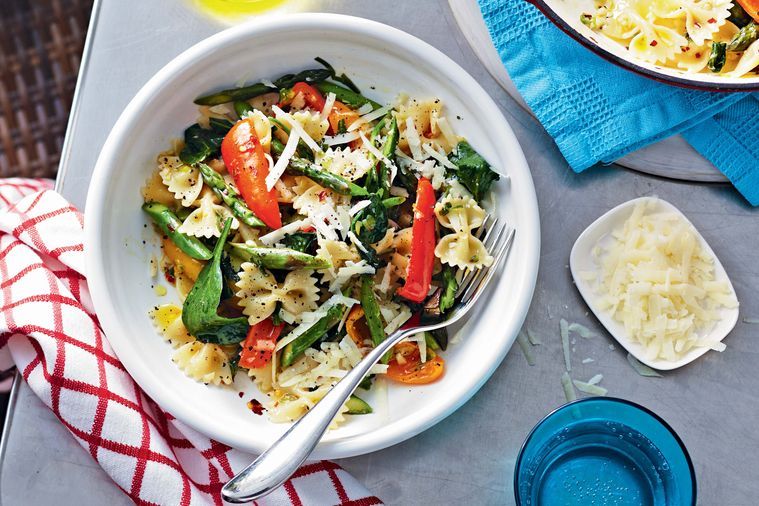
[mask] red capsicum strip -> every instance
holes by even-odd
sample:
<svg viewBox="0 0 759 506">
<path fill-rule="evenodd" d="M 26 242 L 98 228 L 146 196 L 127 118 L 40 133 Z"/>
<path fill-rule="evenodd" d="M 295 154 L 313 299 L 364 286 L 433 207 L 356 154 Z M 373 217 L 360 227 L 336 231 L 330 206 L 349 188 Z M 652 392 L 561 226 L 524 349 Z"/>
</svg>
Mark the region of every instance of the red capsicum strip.
<svg viewBox="0 0 759 506">
<path fill-rule="evenodd" d="M 425 178 L 419 178 L 417 192 L 417 198 L 414 209 L 414 221 L 412 227 L 412 239 L 410 259 L 408 266 L 405 285 L 397 291 L 398 295 L 415 302 L 423 302 L 427 296 L 430 289 L 434 260 L 435 236 L 435 221 L 434 208 L 436 197 L 430 181 Z"/>
<path fill-rule="evenodd" d="M 240 355 L 239 365 L 246 368 L 251 368 L 255 369 L 263 367 L 272 359 L 277 340 L 285 324 L 274 326 L 272 318 L 268 318 L 252 326 L 249 330 L 246 339 L 243 343 Z"/>
<path fill-rule="evenodd" d="M 264 150 L 255 131 L 253 120 L 249 118 L 238 121 L 230 130 L 222 141 L 221 150 L 223 160 L 239 191 L 249 208 L 270 228 L 277 229 L 282 226 L 281 218 L 277 200 L 277 193 L 275 189 L 267 190 L 265 180 L 270 171 L 269 163 L 264 155 Z"/>
</svg>

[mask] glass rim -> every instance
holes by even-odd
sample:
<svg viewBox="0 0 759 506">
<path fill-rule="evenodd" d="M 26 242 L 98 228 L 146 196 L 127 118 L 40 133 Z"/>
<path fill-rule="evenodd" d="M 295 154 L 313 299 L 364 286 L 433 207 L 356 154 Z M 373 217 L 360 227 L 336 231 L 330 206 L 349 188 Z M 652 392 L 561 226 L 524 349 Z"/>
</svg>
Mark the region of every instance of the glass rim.
<svg viewBox="0 0 759 506">
<path fill-rule="evenodd" d="M 625 404 L 641 411 L 650 416 L 664 427 L 673 437 L 682 451 L 690 473 L 692 493 L 692 497 L 691 506 L 697 505 L 697 487 L 695 470 L 692 460 L 684 443 L 675 430 L 660 416 L 648 408 L 630 400 L 615 397 L 597 396 L 592 396 L 568 402 L 561 405 L 551 411 L 540 419 L 530 431 L 520 447 L 515 464 L 513 481 L 514 495 L 517 506 L 521 506 L 522 502 L 519 496 L 518 479 L 519 471 L 526 448 L 539 428 L 551 418 L 559 412 L 573 406 L 591 401 L 596 401 Z"/>
</svg>

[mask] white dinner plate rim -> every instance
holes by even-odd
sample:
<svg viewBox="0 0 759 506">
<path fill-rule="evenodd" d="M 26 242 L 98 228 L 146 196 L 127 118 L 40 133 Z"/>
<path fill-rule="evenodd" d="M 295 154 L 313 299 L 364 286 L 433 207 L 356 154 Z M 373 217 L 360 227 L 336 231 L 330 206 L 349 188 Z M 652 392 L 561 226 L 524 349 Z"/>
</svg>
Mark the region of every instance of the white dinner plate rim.
<svg viewBox="0 0 759 506">
<path fill-rule="evenodd" d="M 480 102 L 492 108 L 491 127 L 518 149 L 519 144 L 510 127 L 495 103 L 470 75 L 443 53 L 419 39 L 397 29 L 374 21 L 339 14 L 309 13 L 274 16 L 230 28 L 201 41 L 176 57 L 147 82 L 127 106 L 110 133 L 98 159 L 89 191 L 85 213 L 85 253 L 88 278 L 97 313 L 104 330 L 115 329 L 119 319 L 116 312 L 105 296 L 108 292 L 104 278 L 105 267 L 96 248 L 87 245 L 97 245 L 102 230 L 98 215 L 106 204 L 99 196 L 107 187 L 107 175 L 114 165 L 120 139 L 127 135 L 132 124 L 140 114 L 143 106 L 174 74 L 192 66 L 196 60 L 204 58 L 218 49 L 244 38 L 291 27 L 347 30 L 405 48 L 410 51 L 424 53 L 424 57 L 445 71 L 446 76 L 459 82 Z M 430 427 L 452 413 L 468 400 L 494 372 L 512 345 L 517 332 L 517 328 L 491 350 L 475 380 L 468 385 L 466 392 L 452 399 L 444 399 L 439 408 L 430 412 L 417 413 L 404 424 L 392 424 L 377 431 L 382 437 L 378 437 L 372 432 L 323 443 L 314 454 L 314 458 L 339 458 L 363 454 L 396 444 Z M 517 171 L 531 194 L 528 205 L 520 210 L 522 214 L 516 241 L 521 241 L 532 254 L 526 270 L 518 278 L 521 296 L 514 301 L 512 310 L 521 324 L 526 316 L 536 283 L 540 248 L 540 232 L 538 211 L 533 182 L 523 153 L 519 150 L 510 155 L 519 162 L 506 170 L 512 175 Z M 111 338 L 111 345 L 129 372 L 148 395 L 179 419 L 199 431 L 234 447 L 260 453 L 266 445 L 251 442 L 230 434 L 220 435 L 214 427 L 187 416 L 185 407 L 163 392 L 159 386 L 141 380 L 145 372 L 133 350 L 119 338 Z"/>
</svg>

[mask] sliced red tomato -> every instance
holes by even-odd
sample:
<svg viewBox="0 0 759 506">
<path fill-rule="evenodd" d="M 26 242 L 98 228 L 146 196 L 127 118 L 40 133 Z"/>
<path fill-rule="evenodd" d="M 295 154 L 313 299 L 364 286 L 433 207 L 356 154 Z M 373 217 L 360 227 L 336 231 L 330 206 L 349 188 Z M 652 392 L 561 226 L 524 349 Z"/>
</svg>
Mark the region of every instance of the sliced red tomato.
<svg viewBox="0 0 759 506">
<path fill-rule="evenodd" d="M 246 368 L 253 369 L 264 367 L 272 358 L 277 340 L 285 324 L 275 325 L 270 317 L 252 326 L 249 330 L 246 339 L 243 343 L 240 355 L 239 365 Z"/>
<path fill-rule="evenodd" d="M 341 102 L 336 100 L 328 116 L 328 120 L 330 125 L 330 132 L 334 134 L 340 130 L 340 121 L 343 125 L 346 129 L 355 121 L 359 119 L 359 114 L 353 109 Z M 301 93 L 307 106 L 312 109 L 318 111 L 322 111 L 325 105 L 326 101 L 318 89 L 304 82 L 299 82 L 294 85 L 293 90 L 294 95 Z"/>
<path fill-rule="evenodd" d="M 419 350 L 416 344 L 406 342 L 398 344 L 394 349 L 395 354 L 388 364 L 387 377 L 394 381 L 406 384 L 428 384 L 437 380 L 443 376 L 445 367 L 443 358 L 437 355 L 428 359 L 426 362 L 422 363 Z M 397 355 L 401 356 L 400 361 Z"/>
<path fill-rule="evenodd" d="M 318 89 L 304 82 L 298 82 L 292 88 L 294 95 L 301 93 L 307 106 L 312 109 L 320 111 L 325 107 L 325 100 Z"/>
<path fill-rule="evenodd" d="M 736 0 L 746 12 L 750 16 L 759 24 L 759 0 Z"/>
<path fill-rule="evenodd" d="M 269 163 L 264 155 L 264 151 L 254 127 L 253 119 L 249 118 L 238 121 L 227 134 L 223 140 L 221 147 L 222 158 L 241 195 L 250 209 L 259 218 L 270 228 L 277 229 L 282 226 L 281 218 L 275 189 L 267 190 L 265 180 L 269 173 Z"/>
<path fill-rule="evenodd" d="M 434 207 L 436 200 L 435 193 L 430 181 L 425 178 L 420 178 L 418 182 L 416 202 L 414 208 L 414 220 L 412 226 L 412 244 L 405 285 L 395 293 L 414 302 L 423 302 L 429 292 L 434 264 L 435 234 L 435 222 Z"/>
</svg>

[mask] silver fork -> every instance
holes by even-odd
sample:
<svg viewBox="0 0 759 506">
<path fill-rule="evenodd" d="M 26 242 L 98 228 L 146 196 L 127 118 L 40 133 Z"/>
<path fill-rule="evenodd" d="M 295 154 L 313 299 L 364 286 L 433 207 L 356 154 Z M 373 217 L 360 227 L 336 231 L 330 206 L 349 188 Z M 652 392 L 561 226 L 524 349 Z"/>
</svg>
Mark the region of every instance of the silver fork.
<svg viewBox="0 0 759 506">
<path fill-rule="evenodd" d="M 225 500 L 234 503 L 248 502 L 266 495 L 284 483 L 310 455 L 343 405 L 365 376 L 387 351 L 406 337 L 427 331 L 431 331 L 446 327 L 460 320 L 469 312 L 483 292 L 496 271 L 499 264 L 507 254 L 513 241 L 515 231 L 496 221 L 491 226 L 487 225 L 488 215 L 479 230 L 478 237 L 485 231 L 483 242 L 493 257 L 493 263 L 488 267 L 465 273 L 456 294 L 457 303 L 444 321 L 397 330 L 370 352 L 329 391 L 322 399 L 256 460 L 230 480 L 221 490 Z"/>
</svg>

